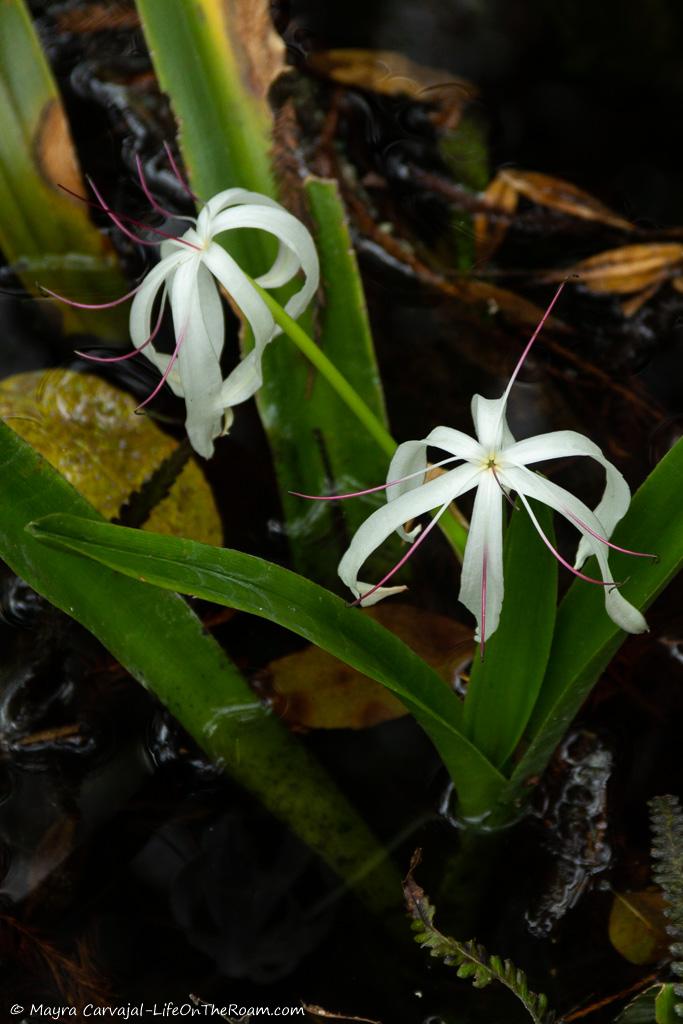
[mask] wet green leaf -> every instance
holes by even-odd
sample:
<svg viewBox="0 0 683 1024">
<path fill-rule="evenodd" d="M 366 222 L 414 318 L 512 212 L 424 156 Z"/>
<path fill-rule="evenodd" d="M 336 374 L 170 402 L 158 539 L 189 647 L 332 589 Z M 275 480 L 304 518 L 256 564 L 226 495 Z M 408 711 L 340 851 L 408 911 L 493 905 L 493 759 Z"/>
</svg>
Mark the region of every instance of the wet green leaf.
<svg viewBox="0 0 683 1024">
<path fill-rule="evenodd" d="M 203 598 L 272 620 L 300 635 L 387 687 L 404 703 L 434 743 L 457 788 L 463 814 L 467 816 L 472 808 L 490 808 L 504 780 L 490 762 L 466 739 L 461 730 L 462 706 L 454 693 L 447 688 L 433 670 L 396 637 L 328 591 L 298 575 L 266 561 L 244 553 L 61 515 L 49 517 L 31 525 L 31 534 L 49 544 L 80 553 L 122 573 L 162 587 Z"/>
<path fill-rule="evenodd" d="M 236 668 L 181 597 L 116 573 L 99 564 L 38 542 L 26 529 L 29 522 L 59 510 L 79 517 L 78 522 L 95 525 L 101 520 L 93 508 L 40 456 L 6 425 L 0 422 L 0 555 L 31 587 L 92 632 L 127 671 L 156 695 L 210 756 L 321 855 L 372 908 L 394 907 L 401 886 L 380 845 L 313 757 L 261 705 Z M 137 536 L 151 536 L 143 531 L 129 531 Z"/>
</svg>

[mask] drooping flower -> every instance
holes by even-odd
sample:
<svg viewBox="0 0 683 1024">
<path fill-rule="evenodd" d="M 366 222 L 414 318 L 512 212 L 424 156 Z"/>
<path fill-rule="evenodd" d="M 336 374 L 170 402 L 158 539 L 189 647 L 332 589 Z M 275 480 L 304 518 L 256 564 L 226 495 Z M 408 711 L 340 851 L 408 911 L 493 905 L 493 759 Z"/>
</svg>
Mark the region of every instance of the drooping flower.
<svg viewBox="0 0 683 1024">
<path fill-rule="evenodd" d="M 621 548 L 608 540 L 629 506 L 631 492 L 624 478 L 591 440 L 572 430 L 557 431 L 515 442 L 506 420 L 506 407 L 512 385 L 527 354 L 558 297 L 560 288 L 522 355 L 501 398 L 495 400 L 474 395 L 472 409 L 476 438 L 445 426 L 435 428 L 426 438 L 399 444 L 389 467 L 386 484 L 337 498 L 347 498 L 385 489 L 388 503 L 371 514 L 358 529 L 339 565 L 339 576 L 365 606 L 406 588 L 399 586 L 384 586 L 423 542 L 453 500 L 476 489 L 471 523 L 463 561 L 459 599 L 477 619 L 476 638 L 483 646 L 498 626 L 504 593 L 503 564 L 503 499 L 515 491 L 545 544 L 563 565 L 581 579 L 604 587 L 606 612 L 618 626 L 633 634 L 648 630 L 641 612 L 624 599 L 611 575 L 608 559 L 609 548 L 640 557 L 655 557 Z M 592 511 L 577 497 L 528 467 L 546 460 L 584 455 L 597 461 L 606 473 L 606 487 L 599 505 Z M 531 497 L 553 508 L 577 528 L 581 536 L 574 568 L 565 560 L 544 533 L 527 499 Z M 412 545 L 395 567 L 375 586 L 357 579 L 366 559 L 394 531 Z M 428 480 L 427 448 L 440 449 L 448 455 L 433 465 L 446 471 Z M 589 555 L 596 556 L 602 579 L 596 580 L 579 571 Z M 403 525 L 435 509 L 436 513 L 424 530 L 418 525 L 408 533 Z"/>
<path fill-rule="evenodd" d="M 83 357 L 100 362 L 120 361 L 142 352 L 161 372 L 160 382 L 138 408 L 148 405 L 166 381 L 176 395 L 185 398 L 187 435 L 194 449 L 207 459 L 213 454 L 214 439 L 226 431 L 233 419 L 232 407 L 252 397 L 262 384 L 262 357 L 266 346 L 281 332 L 265 302 L 234 258 L 214 239 L 222 233 L 245 228 L 268 232 L 278 240 L 277 254 L 271 268 L 254 280 L 264 289 L 284 286 L 303 270 L 304 279 L 299 290 L 288 299 L 284 310 L 296 320 L 310 302 L 319 284 L 319 262 L 311 234 L 299 220 L 269 197 L 240 188 L 230 188 L 212 197 L 205 204 L 182 236 L 171 236 L 155 228 L 148 229 L 160 237 L 160 261 L 134 290 L 115 302 L 95 305 L 74 302 L 45 289 L 50 295 L 79 308 L 108 308 L 133 297 L 130 315 L 130 332 L 135 351 L 119 357 L 101 357 L 80 353 Z M 224 341 L 224 313 L 218 285 L 222 286 L 248 322 L 253 336 L 253 348 L 224 379 L 220 364 Z M 158 351 L 154 344 L 168 301 L 174 325 L 175 346 L 171 355 Z M 91 182 L 99 206 L 125 234 L 143 245 L 158 245 L 133 233 L 123 221 L 139 223 L 112 211 Z M 138 157 L 138 172 L 143 191 L 156 211 L 176 217 L 157 203 L 149 189 Z M 172 168 L 189 193 L 168 150 Z"/>
</svg>

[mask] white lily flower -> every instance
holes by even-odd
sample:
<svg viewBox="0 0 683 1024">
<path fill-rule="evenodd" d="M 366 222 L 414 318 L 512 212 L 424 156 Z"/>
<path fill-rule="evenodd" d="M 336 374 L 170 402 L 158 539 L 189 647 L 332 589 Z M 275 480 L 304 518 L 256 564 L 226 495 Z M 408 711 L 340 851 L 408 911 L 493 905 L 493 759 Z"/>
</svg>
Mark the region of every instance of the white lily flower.
<svg viewBox="0 0 683 1024">
<path fill-rule="evenodd" d="M 162 374 L 159 384 L 138 409 L 153 399 L 166 381 L 186 405 L 186 431 L 193 448 L 206 459 L 212 456 L 215 438 L 226 432 L 233 420 L 232 407 L 252 397 L 262 384 L 262 358 L 266 345 L 282 332 L 262 298 L 240 266 L 215 239 L 224 232 L 245 228 L 266 231 L 278 240 L 278 251 L 270 269 L 254 280 L 263 288 L 281 288 L 303 270 L 304 280 L 299 290 L 289 298 L 284 309 L 295 320 L 309 304 L 319 284 L 319 264 L 316 248 L 307 227 L 270 197 L 235 187 L 215 195 L 204 204 L 197 218 L 185 218 L 193 223 L 182 236 L 172 237 L 157 229 L 149 229 L 164 238 L 160 245 L 161 260 L 135 290 L 118 300 L 100 305 L 77 303 L 44 289 L 57 298 L 79 308 L 107 308 L 134 297 L 130 313 L 130 336 L 136 351 L 117 358 L 78 354 L 98 362 L 115 362 L 143 352 Z M 224 313 L 218 285 L 223 287 L 252 329 L 254 347 L 224 379 L 220 364 L 224 341 Z M 176 347 L 171 355 L 157 351 L 154 340 L 159 331 L 167 299 L 171 307 Z M 136 236 L 121 220 L 132 220 L 113 213 L 91 182 L 100 207 L 125 234 L 142 244 L 159 244 Z M 149 191 L 138 159 L 138 171 L 142 188 L 154 209 L 176 217 L 158 204 Z M 153 311 L 161 293 L 161 300 L 156 323 L 152 326 Z M 188 192 L 183 181 L 167 148 L 172 168 Z"/>
<path fill-rule="evenodd" d="M 620 594 L 610 572 L 608 557 L 609 548 L 641 557 L 655 557 L 614 546 L 608 538 L 630 504 L 630 490 L 624 478 L 591 440 L 576 432 L 565 429 L 516 442 L 506 422 L 506 407 L 511 387 L 528 352 L 559 294 L 559 290 L 517 365 L 502 397 L 494 400 L 475 395 L 471 403 L 476 437 L 444 426 L 435 428 L 425 439 L 400 444 L 391 460 L 386 484 L 356 494 L 386 490 L 387 504 L 370 515 L 357 531 L 338 567 L 340 577 L 364 606 L 407 588 L 384 585 L 422 543 L 451 502 L 472 490 L 476 490 L 470 529 L 463 562 L 459 598 L 477 619 L 476 639 L 483 645 L 498 627 L 504 593 L 502 501 L 515 491 L 544 542 L 562 564 L 580 578 L 604 586 L 606 612 L 617 625 L 632 634 L 648 630 L 643 615 Z M 528 467 L 546 460 L 584 455 L 597 461 L 606 472 L 606 488 L 598 506 L 592 511 L 577 497 Z M 543 532 L 529 504 L 528 497 L 543 502 L 564 516 L 578 529 L 581 537 L 574 568 L 566 562 Z M 360 581 L 358 577 L 365 560 L 394 531 L 413 544 L 396 566 L 375 586 Z M 443 467 L 461 463 L 427 482 L 427 448 L 437 448 L 448 454 L 434 465 Z M 579 570 L 590 554 L 596 555 L 602 579 L 594 580 Z M 438 510 L 424 531 L 418 526 L 407 534 L 403 525 L 434 509 Z"/>
</svg>

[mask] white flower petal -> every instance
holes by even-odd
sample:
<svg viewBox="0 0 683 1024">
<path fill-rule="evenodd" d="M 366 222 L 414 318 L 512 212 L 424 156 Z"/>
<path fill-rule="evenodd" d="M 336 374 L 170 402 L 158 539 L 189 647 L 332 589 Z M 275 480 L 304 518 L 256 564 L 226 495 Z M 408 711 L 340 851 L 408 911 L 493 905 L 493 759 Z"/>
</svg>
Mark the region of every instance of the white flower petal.
<svg viewBox="0 0 683 1024">
<path fill-rule="evenodd" d="M 519 466 L 561 457 L 586 456 L 595 460 L 604 468 L 606 475 L 606 485 L 601 501 L 593 512 L 604 528 L 602 535 L 609 539 L 616 525 L 624 516 L 628 508 L 631 496 L 629 486 L 618 469 L 606 459 L 599 447 L 578 432 L 566 430 L 540 435 L 516 443 L 502 453 L 502 459 Z M 582 537 L 576 557 L 575 567 L 579 569 L 593 550 Z"/>
<path fill-rule="evenodd" d="M 208 332 L 199 296 L 198 279 L 201 264 L 196 260 L 184 264 L 176 270 L 172 284 L 170 294 L 176 338 L 184 331 L 184 336 L 178 352 L 177 366 L 182 382 L 186 406 L 186 428 L 189 440 L 196 451 L 205 458 L 210 458 L 213 453 L 213 440 L 221 434 L 223 426 L 222 407 L 220 401 L 222 378 L 219 360 Z"/>
<path fill-rule="evenodd" d="M 204 263 L 231 295 L 234 302 L 243 312 L 251 328 L 254 339 L 254 347 L 228 376 L 222 387 L 221 400 L 224 408 L 243 402 L 252 396 L 262 384 L 261 360 L 265 347 L 274 335 L 275 325 L 269 310 L 235 260 L 218 244 L 214 243 L 204 253 Z"/>
<path fill-rule="evenodd" d="M 301 266 L 301 262 L 295 252 L 286 244 L 278 239 L 278 250 L 275 260 L 270 269 L 256 279 L 262 287 L 268 289 L 281 287 L 289 282 L 297 273 Z"/>
<path fill-rule="evenodd" d="M 609 565 L 609 548 L 581 527 L 571 516 L 576 516 L 592 530 L 605 537 L 605 526 L 592 510 L 568 491 L 554 483 L 525 468 L 505 467 L 500 474 L 501 482 L 512 489 L 529 497 L 536 498 L 565 516 L 581 533 L 589 554 L 595 554 L 603 581 L 609 581 L 613 579 Z M 607 614 L 621 628 L 631 633 L 641 633 L 649 630 L 642 614 L 621 595 L 616 587 L 605 587 L 605 602 Z"/>
<path fill-rule="evenodd" d="M 416 489 L 406 493 L 373 512 L 357 531 L 339 564 L 338 573 L 342 580 L 358 598 L 371 586 L 358 581 L 358 572 L 371 553 L 385 541 L 392 532 L 401 528 L 405 522 L 451 501 L 474 486 L 481 471 L 470 465 L 463 465 Z M 381 588 L 374 597 L 377 601 L 395 588 Z"/>
<path fill-rule="evenodd" d="M 206 331 L 217 359 L 220 360 L 224 344 L 225 330 L 225 325 L 222 301 L 217 287 L 210 272 L 205 265 L 200 264 L 197 273 L 198 300 Z"/>
<path fill-rule="evenodd" d="M 425 439 L 405 442 L 399 445 L 391 461 L 387 475 L 387 481 L 400 480 L 404 477 L 427 470 L 427 460 L 426 455 L 428 446 L 439 448 L 459 458 L 478 464 L 484 460 L 483 449 L 476 440 L 459 431 L 444 427 L 436 427 Z M 386 493 L 387 500 L 391 501 L 423 484 L 423 477 L 418 475 L 387 488 Z M 398 531 L 400 536 L 406 541 L 411 539 L 415 532 L 407 533 L 401 526 Z"/>
<path fill-rule="evenodd" d="M 186 251 L 175 253 L 167 257 L 154 267 L 148 274 L 133 300 L 130 311 L 129 328 L 133 345 L 138 348 L 149 338 L 152 330 L 152 312 L 159 289 L 181 263 L 193 257 Z"/>
<path fill-rule="evenodd" d="M 506 395 L 499 399 L 486 399 L 476 393 L 472 398 L 471 412 L 478 440 L 487 453 L 491 453 L 514 443 L 514 439 L 509 429 L 505 415 L 507 400 Z"/>
<path fill-rule="evenodd" d="M 238 187 L 234 187 L 217 193 L 206 202 L 198 215 L 196 224 L 198 234 L 203 235 L 211 225 L 212 220 L 222 211 L 231 207 L 246 203 L 265 206 L 277 209 L 285 209 L 278 202 L 265 195 Z"/>
<path fill-rule="evenodd" d="M 492 472 L 484 471 L 481 476 L 475 499 L 462 569 L 459 599 L 472 613 L 477 621 L 476 640 L 485 643 L 495 631 L 499 622 L 504 593 L 502 524 L 502 508 L 503 496 Z M 485 604 L 484 608 L 484 582 L 486 587 Z M 486 623 L 481 623 L 483 610 Z"/>
<path fill-rule="evenodd" d="M 319 285 L 319 263 L 315 246 L 309 232 L 299 220 L 282 208 L 267 207 L 263 205 L 246 205 L 224 211 L 215 218 L 212 229 L 214 235 L 226 230 L 237 228 L 250 228 L 264 230 L 272 234 L 288 247 L 296 255 L 305 276 L 304 284 L 300 290 L 287 301 L 285 309 L 289 315 L 296 319 L 308 304 Z M 255 278 L 259 284 L 264 285 L 277 265 L 277 258 L 273 268 L 261 278 Z M 275 333 L 281 333 L 279 327 Z"/>
</svg>

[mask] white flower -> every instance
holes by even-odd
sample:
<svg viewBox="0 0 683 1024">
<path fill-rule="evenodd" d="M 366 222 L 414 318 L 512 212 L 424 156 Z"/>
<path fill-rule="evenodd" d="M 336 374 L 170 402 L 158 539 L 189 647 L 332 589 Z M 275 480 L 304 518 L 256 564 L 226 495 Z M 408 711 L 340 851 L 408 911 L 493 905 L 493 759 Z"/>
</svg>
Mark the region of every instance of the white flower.
<svg viewBox="0 0 683 1024">
<path fill-rule="evenodd" d="M 286 301 L 285 310 L 295 320 L 310 302 L 319 284 L 319 262 L 313 239 L 304 225 L 275 201 L 266 196 L 236 187 L 220 192 L 204 204 L 197 218 L 183 217 L 194 224 L 181 236 L 172 236 L 157 228 L 147 229 L 163 239 L 160 245 L 161 260 L 135 290 L 111 302 L 95 304 L 76 302 L 43 288 L 48 295 L 79 309 L 101 309 L 118 305 L 134 296 L 130 314 L 130 335 L 136 351 L 122 356 L 106 357 L 77 353 L 87 359 L 105 363 L 121 361 L 142 352 L 162 373 L 160 382 L 138 408 L 148 405 L 167 381 L 175 394 L 185 399 L 187 434 L 194 449 L 207 459 L 212 456 L 215 438 L 225 432 L 232 421 L 232 407 L 252 397 L 262 384 L 261 362 L 265 346 L 281 332 L 263 299 L 241 267 L 215 239 L 219 235 L 239 228 L 266 231 L 278 240 L 277 254 L 270 269 L 254 280 L 263 288 L 281 288 L 303 270 L 304 280 L 299 290 Z M 254 347 L 224 379 L 220 364 L 224 341 L 224 313 L 218 285 L 222 286 L 251 327 Z M 135 234 L 124 222 L 139 224 L 133 218 L 113 212 L 91 181 L 97 204 L 123 233 L 141 245 L 160 244 Z M 174 324 L 175 348 L 171 354 L 160 353 L 154 346 L 168 299 Z M 177 220 L 177 215 L 159 205 L 148 188 L 140 160 L 136 158 L 141 187 L 154 209 Z M 195 198 L 179 173 L 169 147 L 165 146 L 169 162 L 182 187 Z M 161 299 L 154 327 L 151 318 L 161 290 Z"/>
<path fill-rule="evenodd" d="M 642 614 L 623 598 L 612 578 L 608 562 L 609 548 L 644 557 L 653 557 L 621 548 L 609 542 L 609 537 L 629 506 L 630 490 L 622 475 L 589 439 L 574 431 L 558 431 L 515 442 L 505 417 L 509 393 L 520 367 L 550 309 L 525 350 L 502 397 L 494 400 L 473 396 L 472 409 L 476 438 L 447 427 L 437 427 L 423 440 L 405 442 L 397 448 L 388 471 L 387 484 L 369 491 L 386 489 L 387 504 L 374 512 L 358 529 L 340 563 L 338 573 L 363 605 L 368 605 L 405 588 L 383 586 L 425 538 L 452 501 L 475 488 L 473 513 L 464 557 L 459 598 L 477 619 L 476 639 L 484 644 L 498 626 L 504 593 L 502 526 L 503 498 L 515 491 L 547 546 L 563 564 L 581 578 L 604 586 L 606 612 L 615 623 L 632 634 L 648 630 Z M 594 512 L 570 492 L 528 468 L 545 460 L 584 455 L 597 461 L 607 473 L 604 495 Z M 569 520 L 582 534 L 573 570 L 542 531 L 527 498 L 545 503 Z M 375 587 L 357 578 L 365 559 L 395 530 L 405 540 L 414 542 L 408 552 Z M 436 466 L 461 464 L 426 482 L 428 448 L 437 448 L 449 454 Z M 602 580 L 594 580 L 579 571 L 590 554 L 596 555 Z M 438 510 L 424 531 L 418 526 L 407 534 L 403 525 L 434 509 Z"/>
<path fill-rule="evenodd" d="M 270 198 L 235 187 L 215 195 L 201 210 L 195 224 L 178 239 L 166 240 L 160 245 L 162 260 L 151 270 L 133 299 L 130 315 L 130 331 L 133 344 L 155 364 L 176 394 L 184 398 L 187 410 L 186 429 L 195 451 L 207 458 L 213 454 L 213 440 L 223 432 L 225 415 L 231 420 L 231 408 L 253 396 L 262 384 L 261 360 L 265 347 L 280 331 L 263 300 L 236 261 L 214 240 L 218 234 L 240 228 L 262 229 L 278 238 L 278 254 L 270 269 L 255 280 L 264 288 L 281 287 L 303 269 L 304 284 L 288 301 L 284 309 L 295 319 L 307 307 L 319 284 L 319 266 L 315 246 L 308 231 L 301 222 Z M 255 346 L 223 380 L 220 362 L 224 339 L 224 312 L 216 282 L 221 284 L 249 323 Z M 152 321 L 153 307 L 162 286 L 171 306 L 177 347 L 171 356 L 158 352 L 151 340 L 154 336 Z"/>
</svg>

